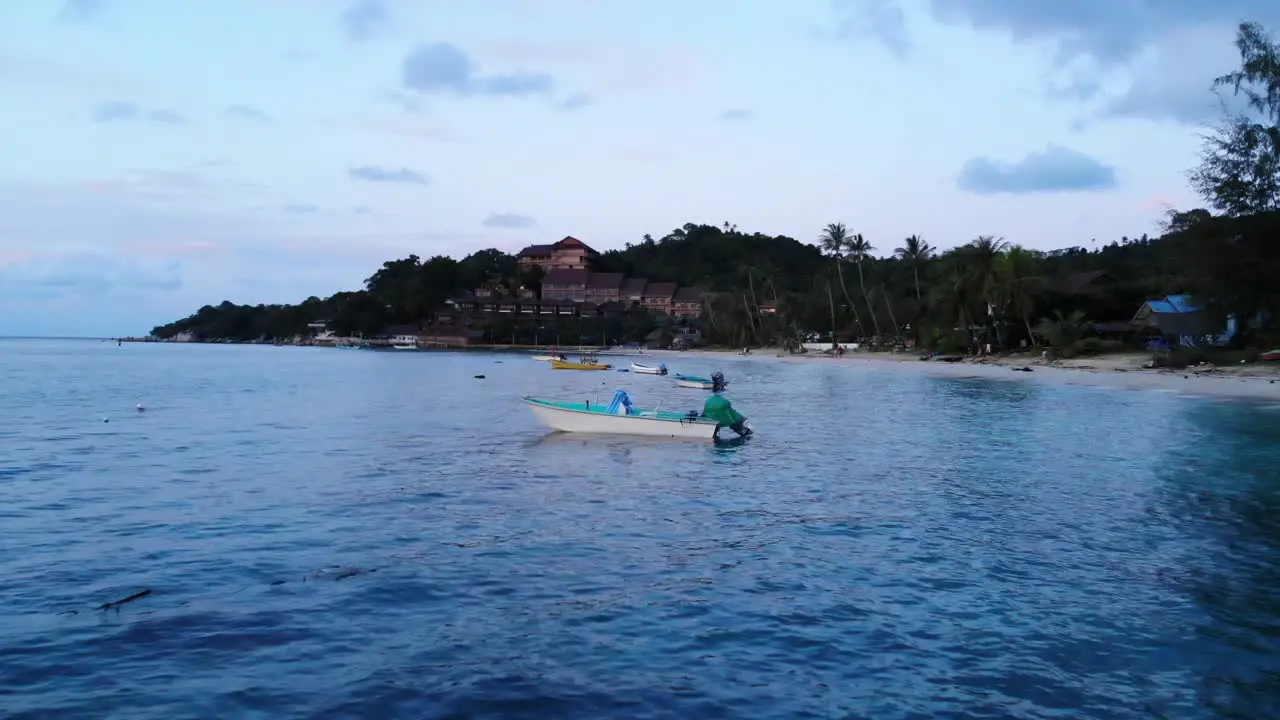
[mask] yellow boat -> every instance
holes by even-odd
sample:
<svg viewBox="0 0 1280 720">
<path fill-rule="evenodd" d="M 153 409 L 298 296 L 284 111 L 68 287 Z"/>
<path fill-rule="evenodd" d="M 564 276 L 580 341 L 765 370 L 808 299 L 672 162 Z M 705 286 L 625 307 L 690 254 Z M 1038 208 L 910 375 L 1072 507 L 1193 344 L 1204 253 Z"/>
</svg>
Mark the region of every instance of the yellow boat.
<svg viewBox="0 0 1280 720">
<path fill-rule="evenodd" d="M 552 359 L 550 362 L 553 369 L 578 370 L 609 370 L 612 366 L 608 364 L 602 364 L 597 361 L 584 359 L 580 362 L 574 362 L 557 359 Z"/>
</svg>

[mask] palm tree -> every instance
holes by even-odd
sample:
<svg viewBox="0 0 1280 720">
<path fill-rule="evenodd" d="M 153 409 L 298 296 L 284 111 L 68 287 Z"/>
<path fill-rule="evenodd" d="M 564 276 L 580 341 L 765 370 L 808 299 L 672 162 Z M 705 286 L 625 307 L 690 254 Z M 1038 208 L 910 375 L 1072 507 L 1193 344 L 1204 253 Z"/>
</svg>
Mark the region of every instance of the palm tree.
<svg viewBox="0 0 1280 720">
<path fill-rule="evenodd" d="M 749 320 L 752 320 L 752 324 L 753 330 L 758 324 L 762 325 L 760 314 L 760 306 L 755 292 L 754 283 L 755 274 L 759 272 L 757 268 L 751 265 L 741 266 L 739 272 L 745 274 L 747 279 L 750 292 L 750 303 L 746 306 Z M 744 303 L 746 303 L 745 295 L 744 297 Z"/>
<path fill-rule="evenodd" d="M 896 317 L 893 311 L 892 303 L 890 295 L 886 288 L 885 283 L 881 282 L 879 288 L 880 293 L 884 300 L 888 311 L 891 322 L 894 328 L 894 342 L 901 338 L 901 327 L 896 321 Z"/>
<path fill-rule="evenodd" d="M 969 248 L 959 247 L 942 256 L 939 261 L 939 270 L 927 289 L 929 298 L 928 305 L 938 326 L 935 330 L 941 330 L 946 337 L 953 337 L 953 331 L 961 331 L 966 338 L 965 345 L 972 349 L 972 333 L 974 300 L 971 296 L 971 292 L 966 254 Z"/>
<path fill-rule="evenodd" d="M 1037 327 L 1037 332 L 1043 336 L 1051 347 L 1060 349 L 1069 347 L 1083 336 L 1089 324 L 1088 320 L 1084 313 L 1078 310 L 1073 311 L 1070 315 L 1065 315 L 1059 310 L 1054 310 L 1054 318 L 1042 318 Z"/>
<path fill-rule="evenodd" d="M 1034 345 L 1038 344 L 1036 335 L 1029 321 L 1029 317 L 1034 310 L 1035 299 L 1042 286 L 1042 280 L 1037 274 L 1036 267 L 1041 259 L 1041 254 L 1018 245 L 1011 245 L 1003 256 L 1001 264 L 1001 272 L 1003 283 L 1007 288 L 1006 294 L 1010 300 L 1014 310 L 1022 319 L 1030 342 Z"/>
<path fill-rule="evenodd" d="M 998 297 L 1001 289 L 999 274 L 1000 257 L 1010 245 L 1005 239 L 992 236 L 980 236 L 966 245 L 967 257 L 967 273 L 970 286 L 970 296 L 979 299 L 987 305 L 987 313 L 988 323 L 995 329 L 997 344 L 1001 343 L 999 328 L 994 321 L 995 307 L 1000 304 Z"/>
<path fill-rule="evenodd" d="M 825 282 L 830 306 L 832 327 L 832 349 L 833 351 L 838 347 L 836 314 L 835 311 L 834 302 L 830 279 L 828 278 Z"/>
<path fill-rule="evenodd" d="M 853 312 L 855 321 L 859 328 L 863 332 L 859 314 L 847 291 L 846 285 L 843 279 L 842 265 L 845 251 L 849 241 L 849 234 L 843 222 L 828 224 L 819 238 L 820 246 L 824 253 L 832 258 L 838 272 L 839 282 L 846 301 Z M 833 334 L 833 345 L 836 339 Z"/>
<path fill-rule="evenodd" d="M 919 275 L 919 267 L 922 262 L 931 258 L 935 252 L 934 248 L 926 241 L 917 235 L 911 235 L 904 240 L 904 245 L 895 249 L 895 257 L 911 262 L 912 266 L 918 307 L 921 302 L 921 293 Z"/>
<path fill-rule="evenodd" d="M 880 335 L 877 317 L 866 290 L 863 272 L 863 262 L 871 258 L 870 254 L 875 248 L 863 237 L 861 233 L 857 233 L 848 238 L 845 245 L 846 253 L 853 258 L 858 269 L 859 281 L 866 304 L 870 314 L 876 336 Z"/>
</svg>

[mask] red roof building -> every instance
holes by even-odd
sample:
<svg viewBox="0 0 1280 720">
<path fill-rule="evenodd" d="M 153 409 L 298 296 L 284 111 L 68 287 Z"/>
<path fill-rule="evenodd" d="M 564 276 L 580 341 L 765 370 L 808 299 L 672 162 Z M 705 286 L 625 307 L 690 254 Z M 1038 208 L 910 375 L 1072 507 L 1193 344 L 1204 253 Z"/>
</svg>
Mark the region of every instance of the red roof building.
<svg viewBox="0 0 1280 720">
<path fill-rule="evenodd" d="M 568 236 L 551 245 L 532 245 L 525 248 L 516 256 L 520 266 L 539 266 L 545 270 L 560 269 L 589 269 L 591 259 L 598 254 L 594 249 L 572 236 Z"/>
</svg>

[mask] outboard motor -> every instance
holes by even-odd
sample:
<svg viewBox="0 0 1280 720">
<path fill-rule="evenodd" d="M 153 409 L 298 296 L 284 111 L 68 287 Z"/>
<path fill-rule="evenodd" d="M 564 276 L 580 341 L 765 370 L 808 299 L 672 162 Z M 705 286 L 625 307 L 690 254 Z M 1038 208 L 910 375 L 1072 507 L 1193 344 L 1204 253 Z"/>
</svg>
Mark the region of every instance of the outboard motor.
<svg viewBox="0 0 1280 720">
<path fill-rule="evenodd" d="M 735 432 L 739 437 L 745 437 L 752 434 L 752 430 L 745 425 L 747 418 L 733 409 L 728 399 L 718 395 L 712 395 L 704 402 L 703 417 L 716 421 L 718 425 L 716 429 L 716 438 L 721 427 L 727 427 Z"/>
<path fill-rule="evenodd" d="M 726 388 L 728 383 L 722 371 L 716 370 L 711 374 L 711 378 L 713 386 L 713 391 L 718 392 L 722 391 Z"/>
</svg>

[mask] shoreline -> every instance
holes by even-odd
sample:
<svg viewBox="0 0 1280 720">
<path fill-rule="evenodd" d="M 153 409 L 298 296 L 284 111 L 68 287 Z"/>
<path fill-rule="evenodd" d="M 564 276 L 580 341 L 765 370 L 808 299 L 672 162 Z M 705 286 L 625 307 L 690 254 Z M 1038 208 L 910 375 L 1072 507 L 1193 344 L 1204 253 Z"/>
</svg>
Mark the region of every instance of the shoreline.
<svg viewBox="0 0 1280 720">
<path fill-rule="evenodd" d="M 984 358 L 966 358 L 956 362 L 922 361 L 913 353 L 853 351 L 838 359 L 824 355 L 794 355 L 763 349 L 746 357 L 733 350 L 646 350 L 644 354 L 665 357 L 730 357 L 792 364 L 817 363 L 850 368 L 900 369 L 943 377 L 996 379 L 1136 390 L 1175 392 L 1183 395 L 1243 400 L 1280 401 L 1280 363 L 1251 363 L 1239 366 L 1202 366 L 1178 370 L 1142 367 L 1151 357 L 1146 353 L 1121 353 L 1047 362 L 1038 357 L 1018 356 L 992 356 Z"/>
<path fill-rule="evenodd" d="M 1280 363 L 1253 362 L 1236 366 L 1203 365 L 1179 370 L 1144 366 L 1150 359 L 1150 353 L 1128 352 L 1050 361 L 1028 354 L 963 358 L 954 362 L 933 360 L 921 361 L 915 352 L 850 351 L 838 358 L 816 353 L 790 354 L 775 348 L 758 348 L 747 357 L 732 349 L 700 349 L 678 350 L 601 348 L 595 351 L 605 356 L 632 356 L 670 359 L 687 358 L 736 358 L 754 361 L 794 364 L 817 363 L 851 368 L 874 369 L 896 368 L 939 377 L 993 379 L 1175 393 L 1187 396 L 1280 403 Z M 433 347 L 418 348 L 417 352 L 488 352 L 522 354 L 551 351 L 550 346 L 495 345 L 489 346 Z M 289 347 L 333 347 L 318 344 L 201 342 L 191 344 L 284 346 Z M 559 351 L 574 355 L 580 350 L 561 347 Z M 378 351 L 391 351 L 390 347 L 378 347 Z"/>
</svg>

